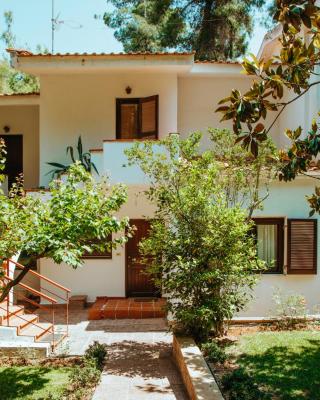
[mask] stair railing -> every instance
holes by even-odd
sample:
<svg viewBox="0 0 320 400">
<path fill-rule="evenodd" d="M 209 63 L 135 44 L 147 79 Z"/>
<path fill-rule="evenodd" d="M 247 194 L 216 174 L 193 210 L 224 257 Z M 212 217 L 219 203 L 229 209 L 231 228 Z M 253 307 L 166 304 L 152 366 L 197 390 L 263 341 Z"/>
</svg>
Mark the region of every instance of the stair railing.
<svg viewBox="0 0 320 400">
<path fill-rule="evenodd" d="M 52 344 L 54 348 L 63 337 L 68 336 L 69 332 L 69 310 L 70 290 L 54 281 L 30 269 L 22 281 L 15 286 L 14 293 L 17 301 L 23 301 L 24 303 L 31 304 L 34 308 L 42 310 L 41 319 L 52 324 Z M 62 302 L 65 309 L 65 314 L 66 332 L 60 334 L 60 340 L 56 341 L 55 338 L 55 307 L 58 307 L 60 302 Z M 11 259 L 7 259 L 4 264 L 6 274 L 3 280 L 7 283 L 14 280 L 10 276 L 10 264 L 13 263 L 18 270 L 24 270 L 26 267 L 19 263 Z M 26 284 L 28 281 L 28 276 L 34 276 L 40 280 L 40 290 L 37 290 Z M 7 326 L 10 326 L 10 296 L 8 295 L 6 299 L 6 308 Z M 40 302 L 35 301 L 30 298 L 30 294 L 39 298 Z M 47 330 L 36 323 L 30 322 L 30 324 L 34 325 L 45 331 Z M 28 322 L 26 319 L 19 315 L 13 315 L 16 317 Z M 48 287 L 50 284 L 50 289 L 43 286 L 42 281 L 46 282 Z M 21 289 L 29 294 L 27 295 L 21 294 Z M 26 314 L 34 312 L 25 309 Z M 51 321 L 46 316 L 51 313 Z M 49 303 L 49 307 L 43 304 L 42 302 Z M 56 290 L 60 291 L 58 294 Z"/>
</svg>

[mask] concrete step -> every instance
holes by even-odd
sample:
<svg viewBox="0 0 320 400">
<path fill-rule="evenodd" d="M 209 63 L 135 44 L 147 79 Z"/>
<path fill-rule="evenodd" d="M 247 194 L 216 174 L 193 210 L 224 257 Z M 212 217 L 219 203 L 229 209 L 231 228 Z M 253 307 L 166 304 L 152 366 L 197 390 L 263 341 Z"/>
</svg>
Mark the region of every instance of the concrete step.
<svg viewBox="0 0 320 400">
<path fill-rule="evenodd" d="M 24 306 L 12 305 L 10 306 L 9 307 L 9 316 L 16 315 L 22 315 L 24 312 Z M 6 320 L 7 316 L 7 304 L 5 303 L 0 303 L 0 322 Z"/>
<path fill-rule="evenodd" d="M 30 336 L 34 337 L 35 341 L 39 340 L 42 336 L 49 332 L 52 332 L 53 326 L 51 323 L 38 323 L 35 325 L 31 324 L 21 330 L 20 331 L 20 335 L 26 336 Z"/>
<path fill-rule="evenodd" d="M 24 314 L 22 315 L 16 315 L 12 316 L 7 320 L 2 323 L 5 325 L 11 327 L 17 327 L 19 332 L 30 324 L 35 323 L 37 323 L 39 320 L 38 316 L 34 314 Z"/>
</svg>

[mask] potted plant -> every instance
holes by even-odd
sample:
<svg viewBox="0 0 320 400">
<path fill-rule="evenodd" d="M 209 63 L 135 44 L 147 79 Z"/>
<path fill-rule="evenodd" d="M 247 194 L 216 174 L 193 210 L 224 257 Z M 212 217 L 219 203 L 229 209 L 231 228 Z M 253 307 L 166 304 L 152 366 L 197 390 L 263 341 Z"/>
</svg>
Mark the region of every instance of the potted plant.
<svg viewBox="0 0 320 400">
<path fill-rule="evenodd" d="M 66 150 L 67 155 L 70 155 L 71 160 L 73 165 L 76 161 L 80 161 L 81 164 L 87 172 L 92 173 L 93 170 L 99 175 L 98 171 L 95 165 L 91 159 L 91 154 L 88 152 L 83 152 L 83 148 L 81 136 L 79 136 L 77 145 L 76 149 L 78 153 L 78 159 L 75 159 L 74 154 L 75 152 L 73 146 L 68 146 Z M 49 165 L 55 168 L 53 169 L 46 174 L 52 174 L 52 177 L 56 176 L 60 178 L 64 175 L 66 175 L 71 164 L 67 165 L 62 164 L 57 162 L 47 162 L 48 166 Z"/>
</svg>

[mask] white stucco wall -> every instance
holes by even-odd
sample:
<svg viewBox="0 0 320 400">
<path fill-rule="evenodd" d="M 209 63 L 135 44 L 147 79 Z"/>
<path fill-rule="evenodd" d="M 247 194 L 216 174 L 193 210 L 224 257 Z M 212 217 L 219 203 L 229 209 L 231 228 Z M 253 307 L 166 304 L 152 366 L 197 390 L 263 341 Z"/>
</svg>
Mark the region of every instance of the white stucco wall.
<svg viewBox="0 0 320 400">
<path fill-rule="evenodd" d="M 204 135 L 203 143 L 203 147 L 210 144 L 209 136 L 206 134 L 208 127 L 215 128 L 232 128 L 232 121 L 220 122 L 222 114 L 214 112 L 218 107 L 218 102 L 222 99 L 230 95 L 232 89 L 238 89 L 243 93 L 249 89 L 253 80 L 239 73 L 239 77 L 208 76 L 198 77 L 189 76 L 179 77 L 178 82 L 178 130 L 182 137 L 186 137 L 191 132 L 198 131 L 202 131 Z M 271 133 L 276 144 L 280 144 L 278 133 L 278 125 L 277 123 Z M 276 115 L 271 113 L 264 125 L 268 127 L 270 122 Z"/>
<path fill-rule="evenodd" d="M 39 107 L 36 105 L 0 105 L 0 133 L 6 134 L 23 134 L 23 165 L 25 185 L 26 188 L 33 188 L 38 187 L 39 181 Z M 4 126 L 10 126 L 10 132 L 6 133 L 2 130 Z"/>
<path fill-rule="evenodd" d="M 120 246 L 113 252 L 112 259 L 90 260 L 86 260 L 83 266 L 75 270 L 65 264 L 57 265 L 48 259 L 40 259 L 40 273 L 71 290 L 71 295 L 78 295 L 83 294 L 88 295 L 88 302 L 94 302 L 97 296 L 125 296 L 125 246 Z M 130 186 L 128 189 L 128 201 L 122 208 L 118 216 L 128 216 L 132 219 L 151 217 L 154 211 L 154 207 L 150 204 L 143 194 L 144 186 Z M 42 286 L 46 287 L 45 281 Z"/>
<path fill-rule="evenodd" d="M 177 74 L 147 74 L 113 74 L 41 76 L 40 134 L 40 175 L 41 183 L 46 185 L 50 178 L 44 174 L 50 169 L 45 163 L 49 161 L 62 162 L 67 162 L 65 151 L 67 146 L 76 144 L 77 138 L 81 134 L 85 150 L 93 148 L 101 148 L 104 139 L 115 139 L 116 133 L 116 98 L 143 97 L 159 94 L 159 134 L 161 138 L 169 133 L 177 131 Z M 130 97 L 126 94 L 125 89 L 128 85 L 133 89 Z"/>
</svg>

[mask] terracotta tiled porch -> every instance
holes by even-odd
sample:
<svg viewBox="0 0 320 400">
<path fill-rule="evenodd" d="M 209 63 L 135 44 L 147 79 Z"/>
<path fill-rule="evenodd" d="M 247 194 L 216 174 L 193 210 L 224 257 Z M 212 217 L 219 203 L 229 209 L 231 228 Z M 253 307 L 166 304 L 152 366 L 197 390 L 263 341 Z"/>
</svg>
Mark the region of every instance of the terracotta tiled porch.
<svg viewBox="0 0 320 400">
<path fill-rule="evenodd" d="M 133 319 L 156 318 L 162 318 L 166 316 L 165 306 L 167 301 L 163 298 L 155 299 L 133 298 L 117 298 L 99 297 L 89 310 L 88 315 L 88 320 L 111 319 Z"/>
</svg>

